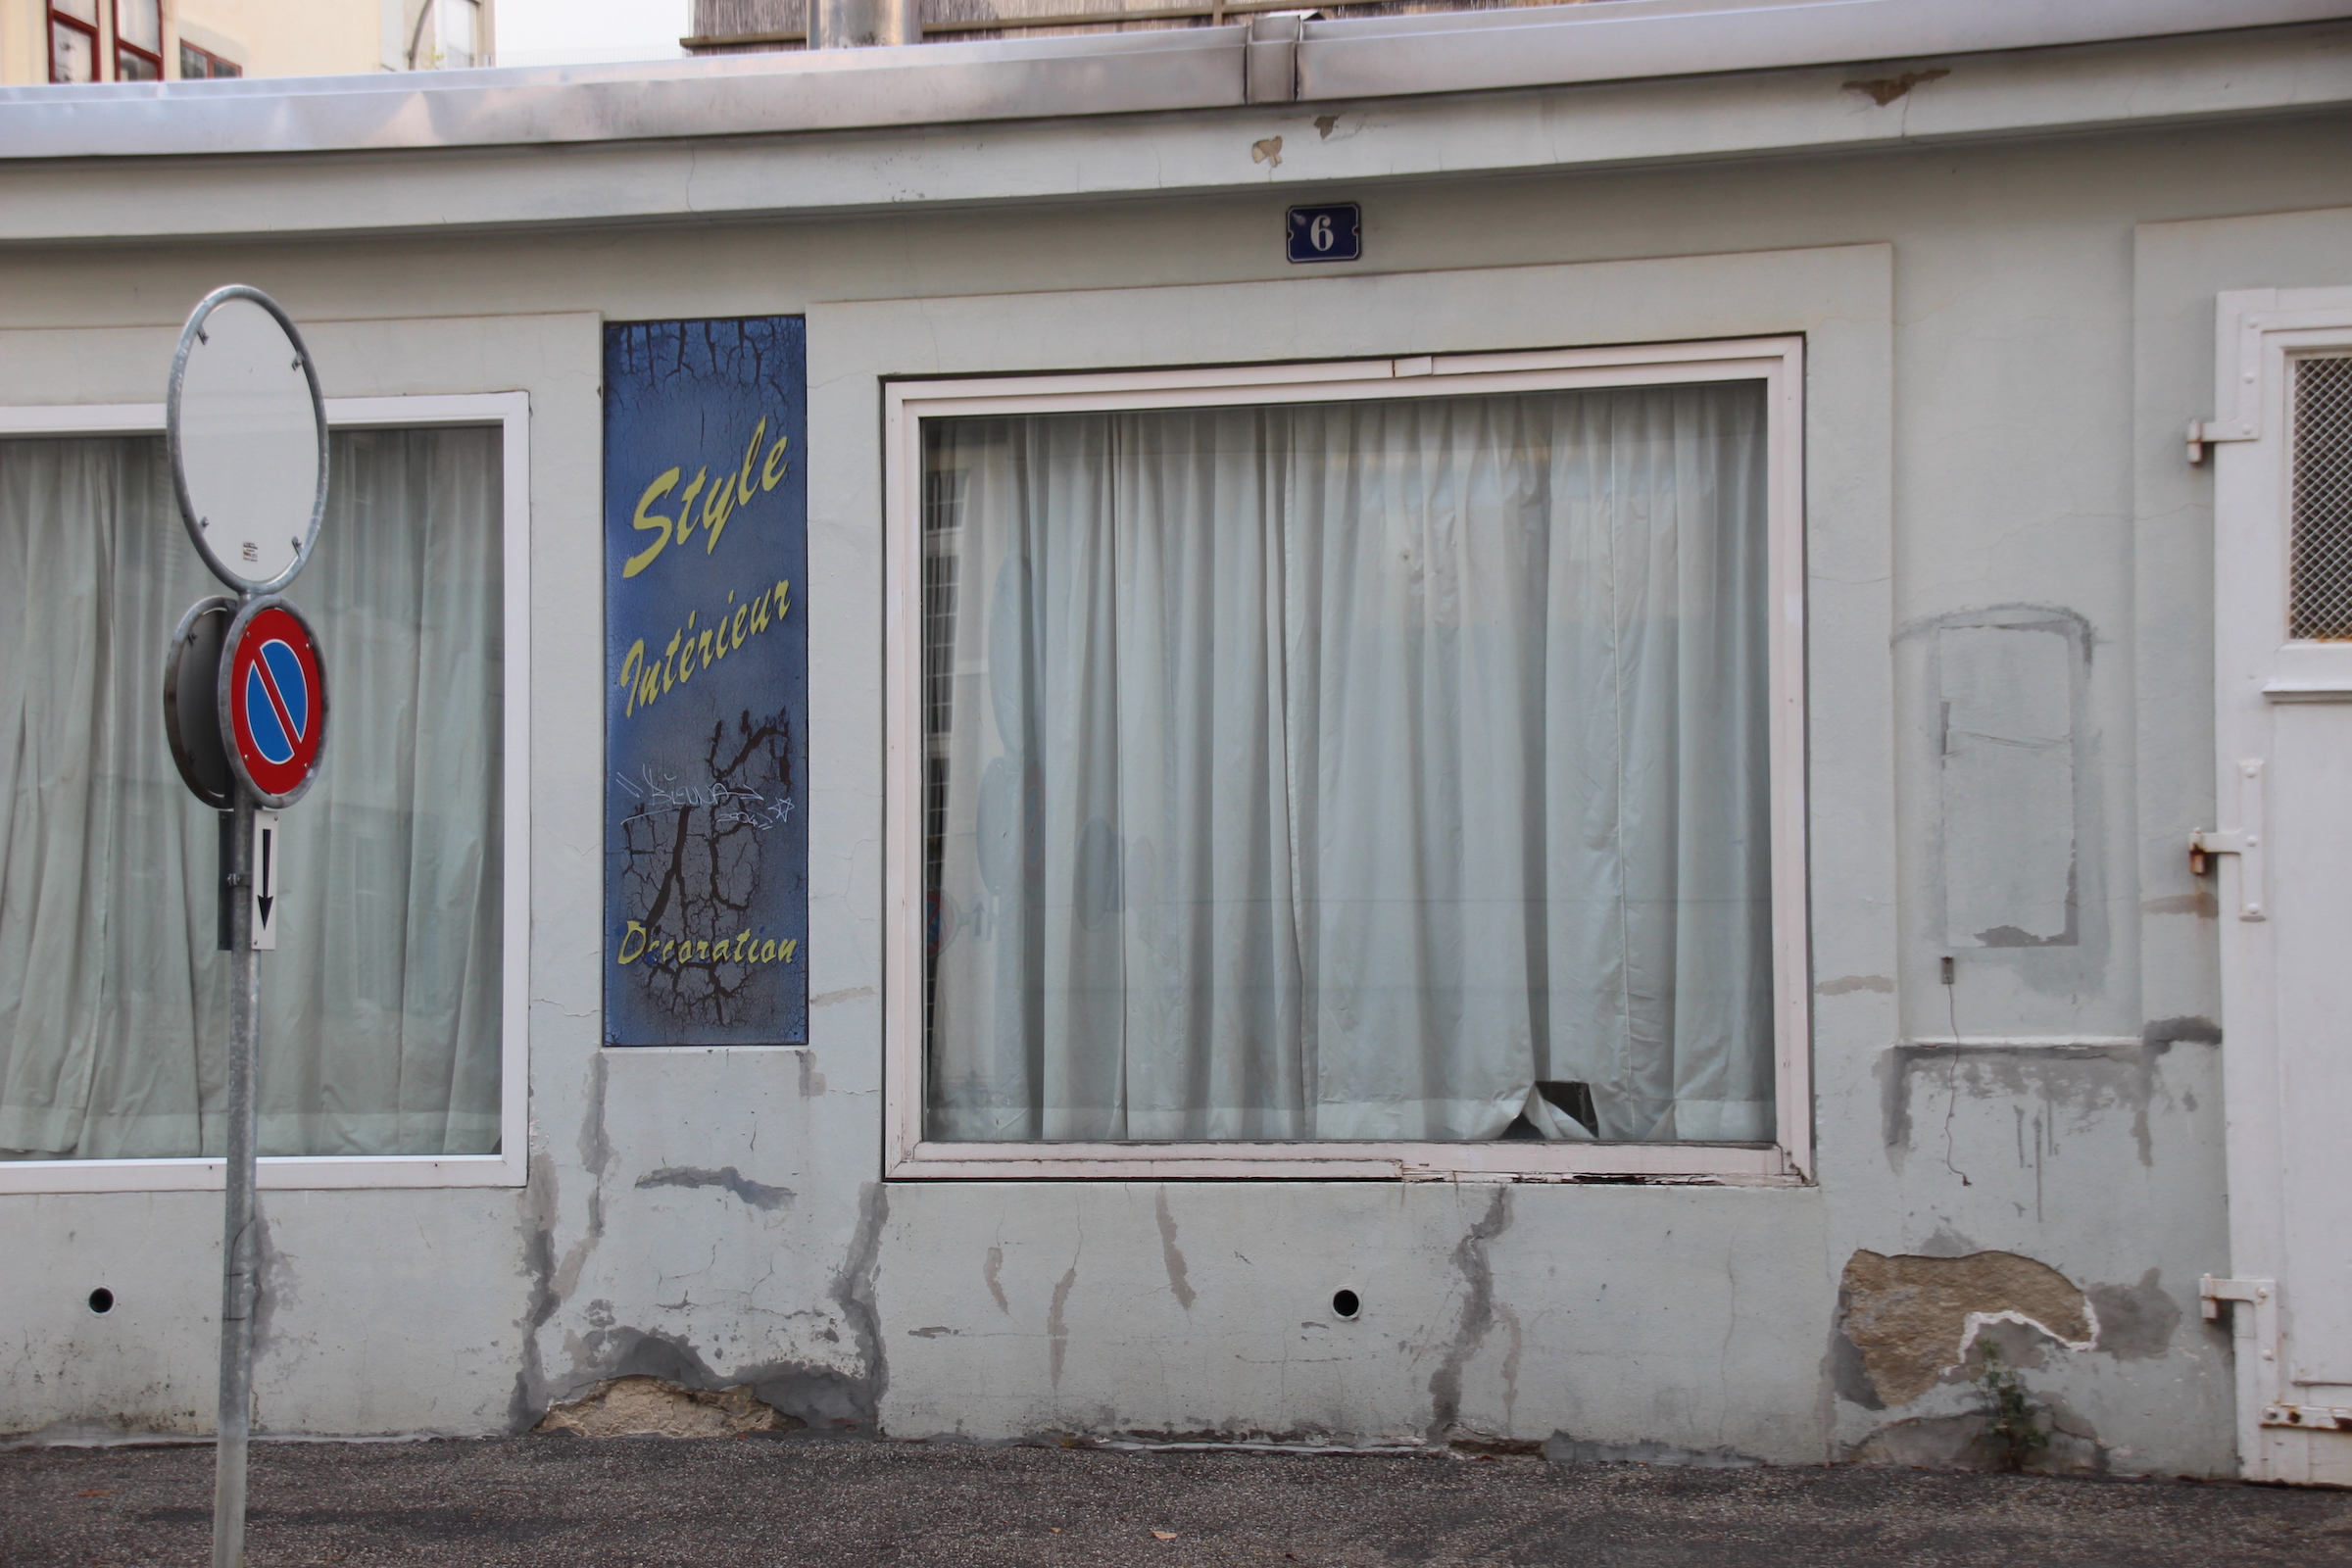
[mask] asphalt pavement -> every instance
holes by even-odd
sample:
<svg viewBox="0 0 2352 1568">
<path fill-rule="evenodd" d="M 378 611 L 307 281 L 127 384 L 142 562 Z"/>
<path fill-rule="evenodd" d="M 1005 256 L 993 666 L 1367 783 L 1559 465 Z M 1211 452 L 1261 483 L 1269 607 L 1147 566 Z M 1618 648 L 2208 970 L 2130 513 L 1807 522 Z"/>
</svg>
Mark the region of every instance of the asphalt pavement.
<svg viewBox="0 0 2352 1568">
<path fill-rule="evenodd" d="M 852 1568 L 856 1565 L 1152 1565 L 1155 1568 L 1528 1564 L 1630 1568 L 1936 1565 L 2352 1564 L 2352 1494 L 2183 1482 L 1991 1476 L 1861 1467 L 1705 1469 L 1498 1458 L 1185 1452 L 757 1439 L 590 1439 L 549 1435 L 505 1440 L 256 1445 L 248 1561 L 256 1568 L 318 1564 L 559 1565 L 563 1568 Z M 201 1568 L 208 1563 L 213 1453 L 205 1446 L 18 1449 L 0 1453 L 0 1561 L 13 1568 Z"/>
</svg>

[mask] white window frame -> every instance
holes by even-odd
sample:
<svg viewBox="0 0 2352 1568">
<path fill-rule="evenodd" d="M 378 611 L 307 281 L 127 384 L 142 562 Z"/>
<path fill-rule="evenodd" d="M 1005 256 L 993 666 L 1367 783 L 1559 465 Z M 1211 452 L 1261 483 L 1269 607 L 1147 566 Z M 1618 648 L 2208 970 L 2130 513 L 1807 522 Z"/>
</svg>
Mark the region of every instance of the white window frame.
<svg viewBox="0 0 2352 1568">
<path fill-rule="evenodd" d="M 1312 1178 L 1567 1181 L 1606 1175 L 1759 1185 L 1808 1182 L 1813 1161 L 1805 815 L 1805 601 L 1803 534 L 1803 338 L 1791 336 L 1645 346 L 1058 375 L 893 381 L 884 385 L 886 565 L 885 1174 L 888 1179 L 1221 1179 Z M 923 1138 L 922 1029 L 922 877 L 921 421 L 928 418 L 1345 401 L 1677 384 L 1761 379 L 1768 395 L 1768 598 L 1775 607 L 1768 662 L 1771 853 L 1777 1136 L 1772 1145 L 1492 1142 L 948 1143 Z"/>
<path fill-rule="evenodd" d="M 257 1182 L 263 1190 L 384 1189 L 522 1186 L 526 1177 L 528 1113 L 527 1042 L 529 908 L 529 404 L 527 392 L 325 399 L 330 430 L 498 425 L 503 439 L 504 671 L 501 801 L 503 855 L 500 1153 L 481 1155 L 263 1156 Z M 0 1194 L 220 1190 L 224 1160 L 190 1157 L 0 1161 Z M 0 437 L 161 435 L 165 427 L 165 405 L 160 404 L 0 407 Z"/>
</svg>

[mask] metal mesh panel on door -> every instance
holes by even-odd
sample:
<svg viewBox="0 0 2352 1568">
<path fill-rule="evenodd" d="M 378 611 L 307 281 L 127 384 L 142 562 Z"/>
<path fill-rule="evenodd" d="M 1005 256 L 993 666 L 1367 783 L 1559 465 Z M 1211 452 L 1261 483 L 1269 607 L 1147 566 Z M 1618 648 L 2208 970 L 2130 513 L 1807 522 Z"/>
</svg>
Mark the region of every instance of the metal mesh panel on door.
<svg viewBox="0 0 2352 1568">
<path fill-rule="evenodd" d="M 2290 572 L 2290 638 L 2309 640 L 2352 640 L 2352 356 L 2298 360 L 2294 383 L 2293 513 Z"/>
</svg>

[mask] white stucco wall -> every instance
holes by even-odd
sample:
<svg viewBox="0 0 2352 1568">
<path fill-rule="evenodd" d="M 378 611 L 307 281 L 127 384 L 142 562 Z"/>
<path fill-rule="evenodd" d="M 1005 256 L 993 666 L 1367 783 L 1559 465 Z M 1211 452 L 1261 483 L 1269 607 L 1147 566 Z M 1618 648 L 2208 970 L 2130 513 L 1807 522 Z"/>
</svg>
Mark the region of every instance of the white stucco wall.
<svg viewBox="0 0 2352 1568">
<path fill-rule="evenodd" d="M 526 389 L 533 403 L 531 1182 L 522 1190 L 270 1194 L 258 1423 L 273 1433 L 504 1432 L 623 1371 L 758 1390 L 811 1422 L 999 1440 L 1054 1431 L 1558 1439 L 1816 1461 L 1974 1407 L 1958 1383 L 1878 1409 L 1839 1319 L 1840 1272 L 1854 1254 L 2019 1253 L 2087 1291 L 2115 1331 L 2093 1351 L 2047 1348 L 2026 1377 L 2118 1471 L 2221 1474 L 2231 1466 L 2229 1343 L 2197 1318 L 2195 1278 L 2228 1268 L 2210 918 L 2174 846 L 2211 803 L 2199 472 L 2168 466 L 2205 385 L 2213 287 L 2340 281 L 2347 221 L 2352 193 L 2352 122 L 2316 116 L 2166 131 L 1588 172 L 1368 180 L 1313 188 L 1366 205 L 1368 260 L 1350 276 L 1299 276 L 1279 258 L 1282 212 L 1298 188 L 954 205 L 935 190 L 891 212 L 172 245 L 41 243 L 0 250 L 0 397 L 12 403 L 154 401 L 188 303 L 230 277 L 270 288 L 306 326 L 332 395 Z M 1806 332 L 1818 1186 L 1788 1189 L 1432 1184 L 881 1184 L 881 628 L 878 376 L 930 371 L 1404 354 L 1791 331 Z M 600 1051 L 599 319 L 807 313 L 810 341 L 811 1045 L 805 1051 Z M 207 1430 L 218 1285 L 216 1200 L 180 1195 L 0 1196 L 0 1432 Z M 2071 797 L 2021 802 L 2071 835 L 2080 939 L 2071 946 L 1951 946 L 1947 879 L 2003 848 L 1953 846 L 1936 743 L 1936 634 L 2022 607 L 2080 624 L 2066 739 Z M 638 1186 L 673 1166 L 727 1169 L 791 1196 L 758 1207 L 720 1187 Z M 518 213 L 571 198 L 562 157 L 514 181 Z M 1926 1424 L 1865 1453 L 1934 1458 L 1943 1429 Z M 1087 128 L 1058 143 L 1020 156 L 1084 162 Z M 1363 1293 L 1361 1320 L 1330 1317 L 1339 1286 Z M 81 1302 L 101 1283 L 122 1303 L 98 1319 Z"/>
</svg>

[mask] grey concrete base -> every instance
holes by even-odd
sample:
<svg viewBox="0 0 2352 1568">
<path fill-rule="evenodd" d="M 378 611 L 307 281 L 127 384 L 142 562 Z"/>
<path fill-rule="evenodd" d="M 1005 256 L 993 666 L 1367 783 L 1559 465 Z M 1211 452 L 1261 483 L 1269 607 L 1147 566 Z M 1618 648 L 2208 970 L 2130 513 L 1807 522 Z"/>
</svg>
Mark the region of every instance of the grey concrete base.
<svg viewBox="0 0 2352 1568">
<path fill-rule="evenodd" d="M 1563 1464 L 1510 1457 L 1150 1453 L 753 1438 L 689 1441 L 544 1436 L 512 1440 L 261 1445 L 253 1453 L 253 1568 L 289 1564 L 642 1565 L 1062 1564 L 1227 1565 L 1468 1563 L 1616 1565 L 1985 1565 L 2307 1564 L 2352 1560 L 2352 1494 L 2205 1484 L 1935 1474 L 1896 1468 L 1714 1468 L 1642 1463 Z M 199 1561 L 209 1521 L 210 1448 L 24 1449 L 0 1455 L 0 1515 L 10 1568 L 133 1568 Z"/>
</svg>

